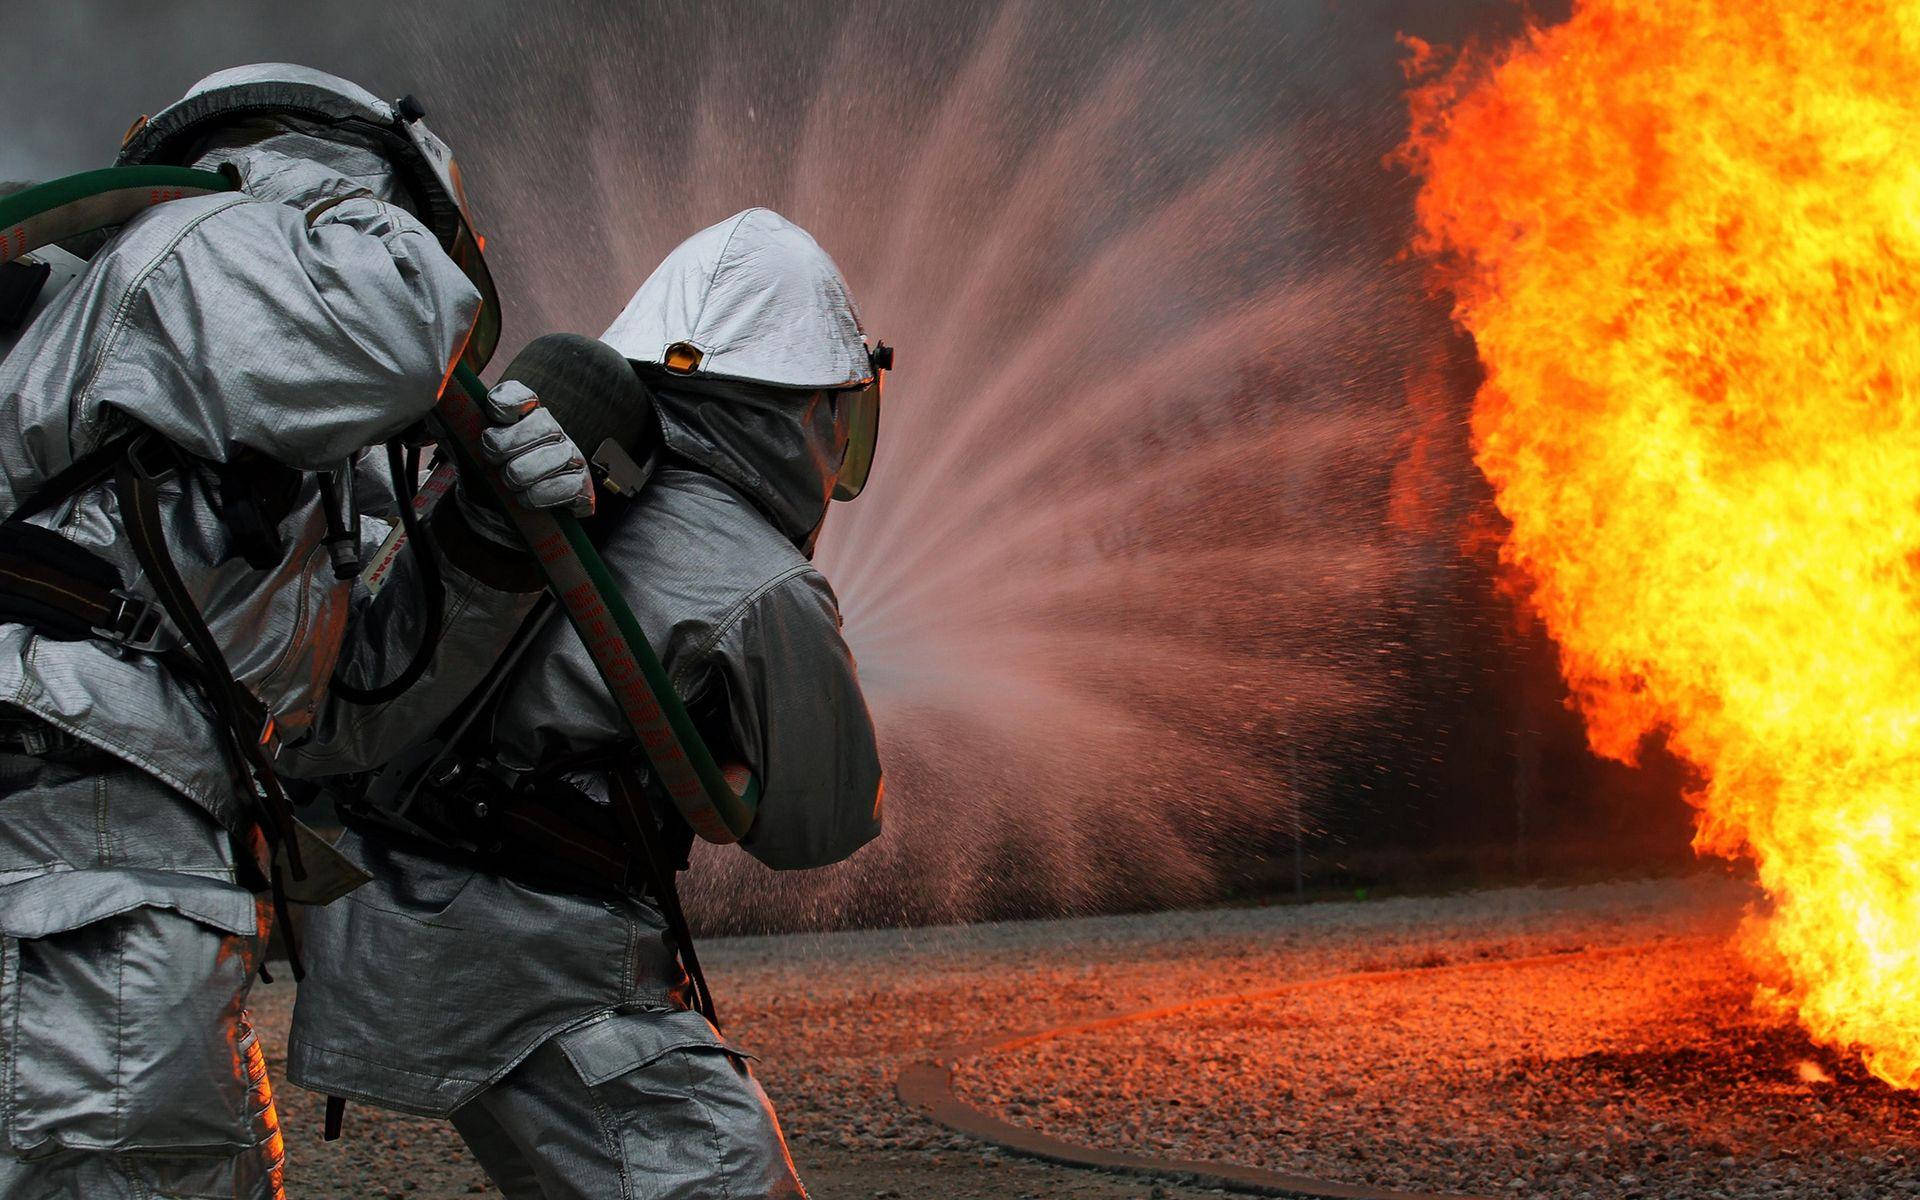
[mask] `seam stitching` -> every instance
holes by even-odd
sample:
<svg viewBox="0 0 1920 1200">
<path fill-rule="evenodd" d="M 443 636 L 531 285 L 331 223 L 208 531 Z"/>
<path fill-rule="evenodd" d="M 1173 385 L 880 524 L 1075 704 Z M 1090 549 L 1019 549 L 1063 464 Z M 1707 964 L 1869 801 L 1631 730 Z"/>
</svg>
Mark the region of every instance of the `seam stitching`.
<svg viewBox="0 0 1920 1200">
<path fill-rule="evenodd" d="M 721 272 L 725 266 L 727 255 L 732 243 L 751 211 L 743 213 L 734 223 L 716 258 L 713 271 L 709 274 L 702 291 L 700 303 L 696 312 L 690 338 L 698 336 L 711 293 Z"/>
<path fill-rule="evenodd" d="M 788 568 L 735 603 L 709 635 L 697 644 L 690 660 L 697 663 L 705 660 L 719 643 L 743 621 L 746 614 L 755 604 L 792 579 L 802 577 L 813 569 L 811 564 L 798 564 Z"/>
<path fill-rule="evenodd" d="M 106 363 L 116 348 L 129 322 L 129 315 L 136 298 L 143 294 L 149 282 L 164 261 L 169 258 L 184 240 L 212 218 L 244 203 L 252 202 L 252 198 L 244 193 L 235 193 L 228 202 L 214 207 L 199 215 L 175 233 L 134 277 L 120 296 L 106 334 L 88 366 L 88 381 L 85 388 L 73 399 L 74 407 L 83 412 L 97 389 Z"/>
</svg>

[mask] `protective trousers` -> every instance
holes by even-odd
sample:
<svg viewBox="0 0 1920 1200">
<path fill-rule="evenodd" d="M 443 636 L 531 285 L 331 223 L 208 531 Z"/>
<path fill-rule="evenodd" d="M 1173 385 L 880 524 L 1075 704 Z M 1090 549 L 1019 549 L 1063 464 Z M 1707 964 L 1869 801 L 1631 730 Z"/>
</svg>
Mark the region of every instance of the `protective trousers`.
<svg viewBox="0 0 1920 1200">
<path fill-rule="evenodd" d="M 92 1200 L 204 1197 L 274 1200 L 282 1196 L 282 1145 L 262 1052 L 243 1006 L 265 946 L 271 908 L 236 882 L 231 837 L 198 806 L 120 760 L 70 742 L 38 754 L 0 753 L 0 1097 L 0 1200 L 82 1197 Z"/>
<path fill-rule="evenodd" d="M 660 1200 L 806 1200 L 771 1105 L 742 1057 L 695 1011 L 635 1011 L 602 1018 L 548 1040 L 511 1072 L 457 1109 L 451 1119 L 494 1183 L 511 1200 L 602 1200 L 609 1197 Z"/>
</svg>

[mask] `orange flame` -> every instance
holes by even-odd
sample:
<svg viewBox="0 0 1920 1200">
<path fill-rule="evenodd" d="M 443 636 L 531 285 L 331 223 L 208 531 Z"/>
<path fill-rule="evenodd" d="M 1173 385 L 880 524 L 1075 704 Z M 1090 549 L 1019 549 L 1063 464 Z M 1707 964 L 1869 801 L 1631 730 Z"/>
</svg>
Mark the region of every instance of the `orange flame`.
<svg viewBox="0 0 1920 1200">
<path fill-rule="evenodd" d="M 1791 1008 L 1819 1041 L 1856 1051 L 1875 1074 L 1898 1087 L 1920 1087 L 1920 332 L 1920 2 L 1865 0 L 1582 0 L 1570 20 L 1495 51 L 1444 57 L 1414 43 L 1413 129 L 1403 157 L 1421 177 L 1418 248 L 1436 262 L 1486 367 L 1474 414 L 1475 455 L 1512 527 L 1502 553 L 1561 648 L 1562 665 L 1597 751 L 1629 762 L 1651 734 L 1700 768 L 1698 850 L 1753 858 L 1771 903 L 1744 938 L 1766 980 L 1761 1000 Z"/>
</svg>

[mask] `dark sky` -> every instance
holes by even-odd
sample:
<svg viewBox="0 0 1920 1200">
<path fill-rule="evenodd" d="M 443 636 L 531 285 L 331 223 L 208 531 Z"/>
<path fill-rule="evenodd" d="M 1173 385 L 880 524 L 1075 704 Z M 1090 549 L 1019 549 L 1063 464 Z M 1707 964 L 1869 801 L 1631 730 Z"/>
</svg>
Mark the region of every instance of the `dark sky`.
<svg viewBox="0 0 1920 1200">
<path fill-rule="evenodd" d="M 943 0 L 879 3 L 471 0 L 438 2 L 220 3 L 215 0 L 64 0 L 60 4 L 12 5 L 0 45 L 0 101 L 10 120 L 0 151 L 0 179 L 38 179 L 106 164 L 133 117 L 158 110 L 206 72 L 247 61 L 291 59 L 347 75 L 385 97 L 413 91 L 463 160 L 471 192 L 509 283 L 522 283 L 522 317 L 592 325 L 679 236 L 749 203 L 793 204 L 800 173 L 869 178 L 850 226 L 881 224 L 890 201 L 891 157 L 931 122 L 943 95 L 992 31 L 1022 30 L 1023 68 L 999 103 L 1043 131 L 1131 48 L 1152 41 L 1183 65 L 1181 78 L 1153 80 L 1156 119 L 1138 128 L 1138 175 L 1101 199 L 1117 222 L 1156 200 L 1156 177 L 1172 188 L 1226 148 L 1312 120 L 1352 124 L 1354 150 L 1367 157 L 1392 144 L 1400 117 L 1397 31 L 1450 41 L 1466 30 L 1512 26 L 1515 5 L 1482 0 L 1321 2 L 975 4 Z M 620 217 L 621 197 L 607 195 L 608 159 L 638 213 L 672 212 L 675 224 L 610 253 L 581 239 Z M 793 158 L 804 122 L 835 127 L 808 163 Z M 716 134 L 739 149 L 715 154 Z"/>
</svg>

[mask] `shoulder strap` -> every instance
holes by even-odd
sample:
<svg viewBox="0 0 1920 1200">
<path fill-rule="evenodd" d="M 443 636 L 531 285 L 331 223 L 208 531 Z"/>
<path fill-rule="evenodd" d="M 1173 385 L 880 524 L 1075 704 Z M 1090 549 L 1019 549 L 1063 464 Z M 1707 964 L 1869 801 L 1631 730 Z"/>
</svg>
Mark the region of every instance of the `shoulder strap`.
<svg viewBox="0 0 1920 1200">
<path fill-rule="evenodd" d="M 449 751 L 457 752 L 475 736 L 491 742 L 491 729 L 505 683 L 557 611 L 557 607 L 550 592 L 543 592 L 498 661 L 467 699 L 441 726 L 443 744 Z"/>
<path fill-rule="evenodd" d="M 462 749 L 469 744 L 469 735 L 477 731 L 484 737 L 502 687 L 557 609 L 550 594 L 543 593 L 489 673 L 458 707 L 436 728 L 433 736 L 380 769 L 364 775 L 358 801 L 389 818 L 404 818 L 421 786 L 436 774 L 450 758 L 463 758 Z"/>
<path fill-rule="evenodd" d="M 7 523 L 20 523 L 57 505 L 74 495 L 107 479 L 115 470 L 126 454 L 137 433 L 131 432 L 112 438 L 80 456 L 45 481 L 24 499 L 6 519 Z"/>
<path fill-rule="evenodd" d="M 679 898 L 676 872 L 661 846 L 662 835 L 654 820 L 648 785 L 637 772 L 615 768 L 607 774 L 614 815 L 622 829 L 667 923 L 668 931 L 689 981 L 694 1006 L 716 1029 L 721 1028 L 717 1008 L 700 964 L 689 924 Z"/>
</svg>

